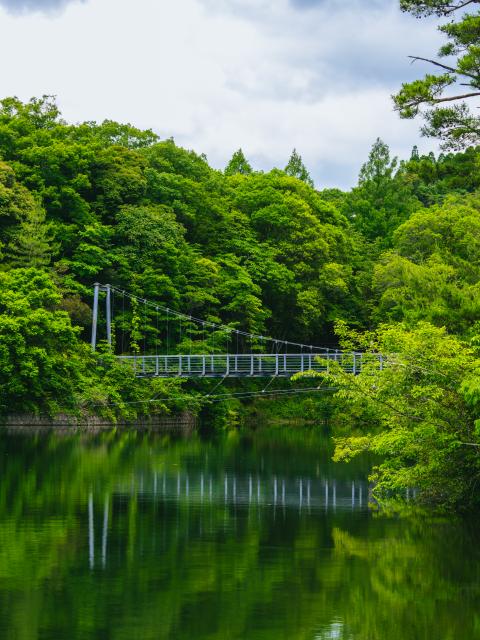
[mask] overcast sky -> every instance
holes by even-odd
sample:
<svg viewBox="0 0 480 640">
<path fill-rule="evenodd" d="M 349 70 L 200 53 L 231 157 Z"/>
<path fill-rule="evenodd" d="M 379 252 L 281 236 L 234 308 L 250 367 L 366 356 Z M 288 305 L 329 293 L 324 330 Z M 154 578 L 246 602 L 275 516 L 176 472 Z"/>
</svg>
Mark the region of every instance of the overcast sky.
<svg viewBox="0 0 480 640">
<path fill-rule="evenodd" d="M 412 69 L 407 54 L 430 55 L 440 44 L 434 21 L 421 21 L 399 12 L 397 0 L 107 0 L 0 0 L 0 22 L 1 96 L 17 95 L 21 99 L 55 93 L 65 119 L 72 122 L 110 118 L 155 130 L 162 137 L 174 137 L 178 144 L 206 154 L 211 165 L 222 169 L 234 151 L 241 146 L 256 169 L 284 168 L 293 147 L 300 152 L 318 187 L 351 187 L 377 135 L 385 140 L 395 154 L 406 157 L 415 143 L 423 152 L 436 148 L 434 142 L 420 138 L 416 121 L 401 121 L 393 111 L 390 96 L 402 82 L 420 76 L 425 69 L 417 63 Z"/>
</svg>

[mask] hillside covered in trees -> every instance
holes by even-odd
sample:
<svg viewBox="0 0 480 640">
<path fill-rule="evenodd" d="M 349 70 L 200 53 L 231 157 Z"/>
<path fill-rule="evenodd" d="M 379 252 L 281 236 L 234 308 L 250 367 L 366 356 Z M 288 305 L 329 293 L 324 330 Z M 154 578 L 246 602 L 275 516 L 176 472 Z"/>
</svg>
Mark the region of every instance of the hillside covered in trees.
<svg viewBox="0 0 480 640">
<path fill-rule="evenodd" d="M 333 404 L 350 430 L 348 439 L 338 441 L 337 456 L 346 458 L 368 448 L 388 457 L 375 478 L 386 489 L 423 484 L 433 502 L 473 501 L 474 486 L 479 477 L 480 333 L 480 149 L 472 147 L 463 152 L 420 156 L 415 148 L 410 159 L 398 162 L 378 139 L 360 171 L 358 183 L 350 192 L 315 187 L 296 150 L 284 168 L 256 172 L 239 149 L 223 172 L 210 168 L 206 157 L 178 147 L 173 140 L 159 140 L 153 132 L 110 121 L 72 125 L 63 121 L 53 98 L 45 97 L 25 103 L 11 97 L 0 102 L 0 413 L 101 413 L 113 420 L 120 415 L 132 418 L 144 411 L 198 410 L 203 403 L 199 389 L 176 380 L 135 381 L 131 372 L 115 363 L 105 346 L 94 356 L 89 347 L 92 283 L 107 282 L 175 310 L 248 332 L 315 344 L 395 354 L 385 371 L 367 371 L 352 382 L 334 370 L 331 376 L 340 389 Z M 210 353 L 216 346 L 193 329 L 168 335 L 170 352 Z M 134 351 L 137 338 L 135 309 L 115 315 L 116 353 Z M 145 326 L 146 347 L 163 352 L 168 338 L 151 317 Z M 153 404 L 140 402 L 157 396 L 167 400 Z M 368 424 L 369 434 L 361 433 L 361 424 Z"/>
</svg>

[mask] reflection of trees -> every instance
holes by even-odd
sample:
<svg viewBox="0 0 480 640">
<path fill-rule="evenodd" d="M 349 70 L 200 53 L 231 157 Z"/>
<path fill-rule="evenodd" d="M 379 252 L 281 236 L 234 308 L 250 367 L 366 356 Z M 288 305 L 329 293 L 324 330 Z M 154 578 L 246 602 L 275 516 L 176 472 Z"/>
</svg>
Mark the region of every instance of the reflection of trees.
<svg viewBox="0 0 480 640">
<path fill-rule="evenodd" d="M 349 535 L 346 531 L 334 528 L 333 533 L 336 553 L 346 570 L 344 578 L 350 584 L 347 600 L 342 608 L 345 622 L 355 638 L 363 639 L 378 638 L 471 638 L 475 637 L 476 612 L 480 596 L 479 569 L 479 554 L 473 548 L 477 534 L 466 525 L 459 522 L 441 522 L 419 518 L 396 521 L 374 521 L 367 536 L 360 538 Z M 360 615 L 359 607 L 365 605 L 364 616 Z"/>
<path fill-rule="evenodd" d="M 209 463 L 215 470 L 225 458 L 239 466 L 263 456 L 265 466 L 274 466 L 279 455 L 271 441 L 227 442 L 222 449 L 193 440 L 166 441 L 129 433 L 92 439 L 77 438 L 25 440 L 14 456 L 6 441 L 1 442 L 3 466 L 0 498 L 0 631 L 7 640 L 44 638 L 191 639 L 263 638 L 372 640 L 440 637 L 475 638 L 475 619 L 480 597 L 479 554 L 473 531 L 458 522 L 433 522 L 426 519 L 391 520 L 343 511 L 313 514 L 291 510 L 226 505 L 219 502 L 192 505 L 188 501 L 156 500 L 133 489 L 129 495 L 116 493 L 117 485 L 132 482 L 136 471 L 193 468 Z M 93 571 L 89 567 L 88 528 L 88 499 L 92 493 L 96 559 Z M 104 537 L 108 523 L 108 548 Z"/>
</svg>

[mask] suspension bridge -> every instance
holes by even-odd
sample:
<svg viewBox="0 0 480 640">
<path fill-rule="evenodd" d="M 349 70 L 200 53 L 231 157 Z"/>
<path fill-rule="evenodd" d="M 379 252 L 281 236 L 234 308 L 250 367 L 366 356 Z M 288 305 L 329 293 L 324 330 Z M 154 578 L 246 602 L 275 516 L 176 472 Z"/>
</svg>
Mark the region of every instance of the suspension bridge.
<svg viewBox="0 0 480 640">
<path fill-rule="evenodd" d="M 119 361 L 133 369 L 137 377 L 192 378 L 289 378 L 298 373 L 327 373 L 332 365 L 354 375 L 361 371 L 365 355 L 360 352 L 346 352 L 334 349 L 289 341 L 247 332 L 237 328 L 188 315 L 140 297 L 111 285 L 94 284 L 91 347 L 96 351 L 99 320 L 99 300 L 101 292 L 105 294 L 105 312 L 106 342 Z M 384 358 L 379 354 L 374 356 L 382 369 Z M 126 301 L 130 302 L 130 310 L 126 306 Z"/>
</svg>

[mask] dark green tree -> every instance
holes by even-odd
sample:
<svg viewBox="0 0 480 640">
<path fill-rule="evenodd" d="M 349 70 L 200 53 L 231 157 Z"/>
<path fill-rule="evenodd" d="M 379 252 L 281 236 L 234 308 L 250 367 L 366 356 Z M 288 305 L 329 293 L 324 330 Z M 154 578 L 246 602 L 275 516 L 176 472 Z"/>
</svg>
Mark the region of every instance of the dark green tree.
<svg viewBox="0 0 480 640">
<path fill-rule="evenodd" d="M 471 147 L 462 152 L 456 153 L 440 154 L 437 159 L 433 154 L 419 155 L 412 154 L 411 158 L 405 162 L 401 162 L 397 178 L 400 178 L 411 187 L 413 194 L 421 201 L 424 206 L 429 206 L 440 203 L 449 195 L 455 194 L 462 195 L 476 191 L 480 185 L 480 168 L 478 148 Z"/>
<path fill-rule="evenodd" d="M 400 6 L 403 11 L 409 12 L 418 17 L 433 15 L 441 16 L 445 17 L 460 9 L 476 4 L 480 4 L 479 0 L 400 0 Z"/>
<path fill-rule="evenodd" d="M 437 57 L 429 58 L 413 55 L 409 57 L 414 61 L 424 62 L 434 67 L 437 73 L 428 73 L 421 79 L 403 84 L 401 89 L 393 98 L 395 106 L 402 118 L 414 118 L 422 111 L 425 123 L 421 130 L 423 135 L 441 138 L 444 148 L 459 149 L 471 144 L 476 144 L 480 138 L 480 117 L 472 113 L 465 99 L 480 97 L 480 15 L 478 11 L 472 13 L 464 12 L 463 9 L 472 9 L 479 4 L 478 0 L 461 1 L 433 0 L 401 0 L 400 4 L 403 11 L 409 12 L 418 17 L 422 17 L 434 14 L 441 17 L 451 17 L 458 11 L 458 20 L 452 19 L 437 28 L 446 36 L 447 41 L 440 49 Z"/>
</svg>

